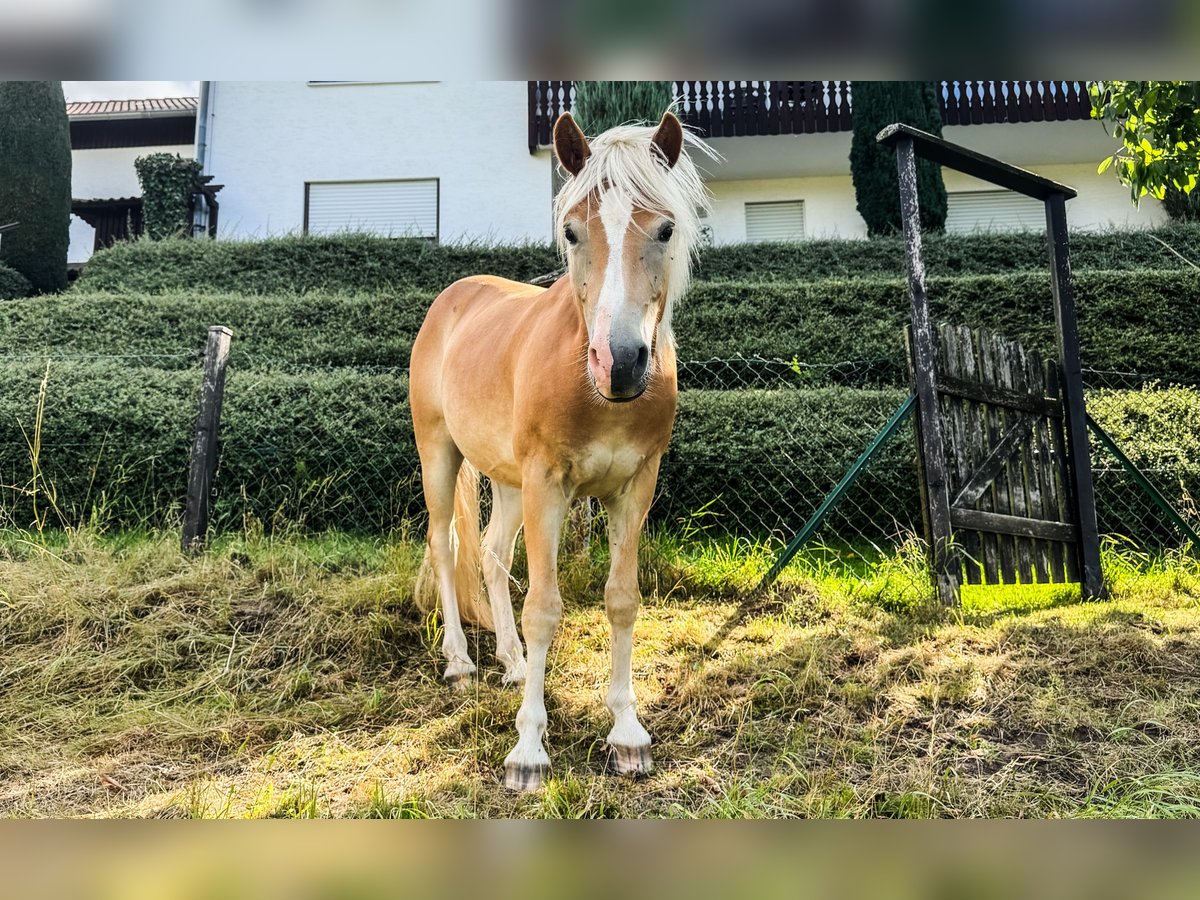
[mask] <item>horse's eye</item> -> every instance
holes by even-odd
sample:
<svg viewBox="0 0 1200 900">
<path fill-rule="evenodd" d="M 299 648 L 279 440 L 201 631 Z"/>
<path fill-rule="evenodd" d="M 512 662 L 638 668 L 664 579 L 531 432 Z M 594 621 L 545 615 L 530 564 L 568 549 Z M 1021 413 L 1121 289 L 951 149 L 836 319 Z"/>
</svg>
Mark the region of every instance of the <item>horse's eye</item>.
<svg viewBox="0 0 1200 900">
<path fill-rule="evenodd" d="M 671 239 L 674 229 L 674 223 L 670 222 L 666 222 L 660 229 L 658 235 L 658 240 L 665 243 Z"/>
<path fill-rule="evenodd" d="M 564 228 L 564 236 L 567 242 L 571 245 L 575 245 L 578 241 L 576 234 L 570 226 Z"/>
</svg>

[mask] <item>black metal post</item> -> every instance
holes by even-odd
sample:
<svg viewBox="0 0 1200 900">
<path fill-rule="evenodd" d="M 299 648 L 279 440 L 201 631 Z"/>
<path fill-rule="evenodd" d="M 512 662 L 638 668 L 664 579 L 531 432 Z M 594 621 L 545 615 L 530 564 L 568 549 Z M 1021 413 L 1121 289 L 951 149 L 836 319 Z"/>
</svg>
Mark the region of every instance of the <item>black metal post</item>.
<svg viewBox="0 0 1200 900">
<path fill-rule="evenodd" d="M 940 602 L 949 606 L 958 605 L 961 567 L 953 551 L 949 493 L 938 397 L 935 378 L 936 340 L 929 309 L 921 247 L 921 237 L 914 148 L 912 137 L 902 136 L 895 142 L 902 220 L 908 264 L 908 284 L 912 318 L 911 341 L 914 390 L 917 400 L 918 439 L 922 445 L 926 491 L 926 527 L 932 573 Z"/>
<path fill-rule="evenodd" d="M 1100 563 L 1099 542 L 1077 329 L 1077 324 L 1069 262 L 1069 252 L 1064 193 L 1054 193 L 1045 198 L 1050 263 L 1059 357 L 1062 369 L 1064 422 L 1066 430 L 1071 502 L 1079 528 L 1079 566 L 1083 599 L 1101 599 L 1107 596 Z"/>
<path fill-rule="evenodd" d="M 217 449 L 221 408 L 232 333 L 229 328 L 222 326 L 211 326 L 208 332 L 195 435 L 191 453 L 182 539 L 182 548 L 185 553 L 193 553 L 203 549 L 206 541 L 210 511 L 210 499 L 217 460 Z"/>
</svg>

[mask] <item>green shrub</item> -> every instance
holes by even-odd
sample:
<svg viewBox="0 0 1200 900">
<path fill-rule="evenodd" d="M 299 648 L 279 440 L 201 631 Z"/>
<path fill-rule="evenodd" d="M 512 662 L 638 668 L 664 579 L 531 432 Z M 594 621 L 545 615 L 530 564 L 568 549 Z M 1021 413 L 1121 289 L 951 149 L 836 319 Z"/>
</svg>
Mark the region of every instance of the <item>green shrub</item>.
<svg viewBox="0 0 1200 900">
<path fill-rule="evenodd" d="M 576 81 L 572 113 L 586 135 L 595 136 L 612 127 L 633 122 L 657 123 L 672 104 L 674 91 L 673 83 L 668 81 Z"/>
<path fill-rule="evenodd" d="M 382 238 L 364 235 L 341 235 L 332 237 L 298 236 L 249 241 L 211 241 L 123 242 L 93 255 L 78 282 L 76 290 L 112 290 L 151 293 L 179 290 L 228 292 L 257 295 L 317 291 L 366 291 L 416 289 L 438 292 L 465 275 L 488 273 L 525 281 L 553 271 L 560 265 L 557 251 L 549 245 L 473 246 L 438 246 L 422 240 Z"/>
<path fill-rule="evenodd" d="M 144 231 L 148 237 L 155 240 L 189 235 L 188 215 L 193 191 L 198 187 L 202 167 L 198 160 L 184 158 L 177 154 L 159 152 L 137 158 L 134 163 L 142 193 Z"/>
<path fill-rule="evenodd" d="M 932 82 L 910 81 L 854 81 L 852 89 L 854 117 L 850 156 L 850 169 L 856 197 L 856 206 L 871 236 L 894 234 L 902 228 L 895 149 L 877 143 L 877 134 L 889 124 L 900 123 L 940 136 L 942 132 L 942 120 L 936 85 Z M 921 230 L 943 230 L 947 209 L 947 198 L 939 164 L 917 157 L 916 162 L 916 182 Z"/>
<path fill-rule="evenodd" d="M 341 370 L 292 374 L 234 369 L 230 372 L 223 412 L 214 524 L 217 529 L 332 528 L 364 532 L 384 532 L 424 513 L 404 375 L 393 372 L 369 373 Z M 865 390 L 834 387 L 808 390 L 686 391 L 681 394 L 676 428 L 664 465 L 652 519 L 672 526 L 787 537 L 803 522 L 904 398 L 905 390 Z M 199 370 L 165 371 L 100 361 L 56 361 L 49 364 L 36 508 L 49 524 L 177 525 L 186 489 L 186 472 L 199 385 Z M 1176 388 L 1096 393 L 1090 410 L 1176 502 L 1200 490 L 1200 393 Z M 911 430 L 904 430 L 887 446 L 828 522 L 831 533 L 883 540 L 902 529 L 919 530 L 920 516 Z M 30 452 L 44 363 L 12 360 L 0 363 L 0 524 L 30 527 L 35 515 Z M 1133 489 L 1103 494 L 1110 479 L 1099 476 L 1105 515 L 1124 513 Z M 1112 464 L 1097 450 L 1097 466 Z"/>
<path fill-rule="evenodd" d="M 28 279 L 14 269 L 0 263 L 0 300 L 16 299 L 28 296 L 32 293 L 32 286 Z"/>
<path fill-rule="evenodd" d="M 231 371 L 224 401 L 215 517 L 218 527 L 333 528 L 374 532 L 394 527 L 424 511 L 404 376 L 340 371 L 298 374 Z M 718 527 L 790 528 L 797 509 L 812 509 L 899 402 L 904 392 L 831 389 L 823 391 L 685 392 L 654 515 L 664 522 L 684 517 L 713 500 Z M 41 441 L 41 487 L 51 486 L 64 524 L 77 524 L 95 515 L 104 524 L 175 524 L 181 511 L 199 380 L 199 370 L 167 372 L 103 362 L 53 361 L 50 368 Z M 19 489 L 31 485 L 31 467 L 25 434 L 32 438 L 42 362 L 0 362 L 0 485 L 0 518 L 28 528 L 33 519 L 33 497 Z M 897 443 L 895 458 L 878 468 L 880 496 L 901 497 L 910 507 L 915 488 L 906 461 L 912 441 Z M 795 467 L 795 475 L 770 495 L 777 505 L 764 508 L 767 464 Z M 777 456 L 780 445 L 790 446 L 788 459 Z M 37 508 L 49 508 L 43 492 Z"/>
<path fill-rule="evenodd" d="M 1168 482 L 1159 487 L 1183 489 L 1200 500 L 1200 392 L 1194 388 L 1151 383 L 1138 390 L 1103 390 L 1092 393 L 1088 399 L 1088 411 L 1137 466 L 1150 474 L 1159 475 Z"/>
<path fill-rule="evenodd" d="M 355 235 L 274 238 L 254 241 L 120 242 L 93 255 L 73 291 L 100 291 L 271 294 L 416 290 L 438 293 L 460 277 L 487 272 L 523 282 L 555 270 L 560 264 L 556 250 L 548 245 L 468 246 L 433 245 L 428 242 Z M 904 278 L 904 247 L 899 237 L 868 240 L 814 240 L 793 243 L 729 245 L 702 250 L 694 272 L 698 282 L 731 280 L 812 282 L 835 278 Z M 1075 233 L 1072 237 L 1072 270 L 1190 269 L 1188 259 L 1200 266 L 1200 224 L 1177 224 L 1150 231 Z M 1046 243 L 1041 233 L 990 234 L 929 235 L 923 239 L 924 257 L 931 277 L 1047 271 Z"/>
<path fill-rule="evenodd" d="M 823 500 L 904 399 L 904 390 L 861 390 L 835 387 L 809 390 L 682 391 L 675 430 L 663 467 L 658 496 L 650 516 L 655 520 L 727 533 L 776 535 L 788 539 Z M 904 430 L 884 448 L 826 524 L 846 537 L 862 534 L 880 541 L 901 528 L 920 530 L 920 509 L 912 432 Z"/>
<path fill-rule="evenodd" d="M 0 81 L 0 190 L 0 225 L 18 221 L 19 227 L 0 237 L 0 261 L 23 274 L 37 292 L 57 291 L 66 288 L 71 204 L 71 151 L 69 127 L 61 81 Z"/>
<path fill-rule="evenodd" d="M 4 304 L 0 309 L 0 344 L 12 353 L 177 354 L 201 349 L 208 325 L 227 324 L 234 330 L 234 365 L 407 366 L 409 348 L 433 295 L 413 289 L 369 295 L 325 294 L 247 298 L 238 294 L 97 294 L 74 292 L 58 297 Z M 816 282 L 697 281 L 675 316 L 681 359 L 688 360 L 757 356 L 831 368 L 816 381 L 859 385 L 907 383 L 901 336 L 910 308 L 902 279 L 859 279 Z M 1200 380 L 1200 356 L 1194 335 L 1200 334 L 1200 273 L 1192 270 L 1081 272 L 1074 278 L 1084 365 L 1093 368 L 1143 372 L 1186 381 Z M 1024 272 L 1007 275 L 929 279 L 935 318 L 987 327 L 1051 353 L 1055 335 L 1048 273 Z M 726 388 L 787 383 L 811 387 L 813 376 L 774 370 L 765 380 L 759 363 L 746 361 L 729 364 L 684 366 L 684 386 Z"/>
<path fill-rule="evenodd" d="M 0 305 L 0 340 L 7 340 L 6 350 L 13 355 L 116 355 L 141 357 L 144 364 L 170 368 L 192 365 L 203 350 L 209 325 L 225 324 L 234 330 L 231 365 L 235 369 L 310 366 L 407 366 L 410 346 L 432 298 L 430 294 L 409 292 L 386 296 L 309 294 L 295 297 L 261 297 L 249 299 L 241 295 L 215 294 L 204 295 L 68 294 Z"/>
<path fill-rule="evenodd" d="M 363 531 L 381 531 L 419 512 L 420 490 L 413 480 L 416 465 L 405 377 L 337 371 L 296 375 L 230 372 L 222 415 L 221 453 L 214 518 L 215 527 L 333 527 Z M 48 525 L 74 525 L 94 519 L 104 525 L 177 525 L 185 496 L 187 468 L 199 388 L 199 370 L 177 371 L 123 367 L 110 362 L 53 361 L 50 366 L 41 436 L 39 510 L 49 511 Z M 0 492 L 0 523 L 30 527 L 35 513 L 28 439 L 33 440 L 38 390 L 46 366 L 40 362 L 0 362 Z M 56 496 L 51 506 L 44 489 L 48 486 Z"/>
</svg>

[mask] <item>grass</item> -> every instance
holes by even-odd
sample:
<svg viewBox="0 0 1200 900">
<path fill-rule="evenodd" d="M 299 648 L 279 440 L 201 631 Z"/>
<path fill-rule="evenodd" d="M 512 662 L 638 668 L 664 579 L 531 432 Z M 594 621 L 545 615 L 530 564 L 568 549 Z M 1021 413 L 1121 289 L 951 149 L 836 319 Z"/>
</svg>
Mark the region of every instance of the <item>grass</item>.
<svg viewBox="0 0 1200 900">
<path fill-rule="evenodd" d="M 643 720 L 655 739 L 656 773 L 639 781 L 606 775 L 608 629 L 601 605 L 604 548 L 565 550 L 562 581 L 567 613 L 549 660 L 547 743 L 555 768 L 542 792 L 514 796 L 499 786 L 502 760 L 514 742 L 518 694 L 501 686 L 489 634 L 471 633 L 483 678 L 459 694 L 441 685 L 438 622 L 419 616 L 408 597 L 421 549 L 414 542 L 344 536 L 224 537 L 205 556 L 183 557 L 173 533 L 0 534 L 0 814 L 19 817 L 655 817 L 1191 817 L 1200 807 L 1200 564 L 1187 556 L 1152 557 L 1112 545 L 1104 553 L 1112 600 L 1080 605 L 1069 588 L 973 589 L 953 612 L 932 608 L 918 557 L 911 547 L 885 558 L 865 548 L 818 548 L 804 553 L 767 598 L 752 593 L 773 548 L 741 541 L 697 543 L 664 532 L 650 536 L 642 569 L 647 598 L 636 631 L 634 667 Z"/>
</svg>

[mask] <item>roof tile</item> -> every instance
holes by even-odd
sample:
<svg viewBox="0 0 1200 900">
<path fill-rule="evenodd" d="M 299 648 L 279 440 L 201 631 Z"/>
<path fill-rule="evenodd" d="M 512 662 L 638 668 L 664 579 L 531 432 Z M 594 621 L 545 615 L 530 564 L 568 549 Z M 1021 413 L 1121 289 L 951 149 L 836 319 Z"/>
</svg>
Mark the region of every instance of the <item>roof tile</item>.
<svg viewBox="0 0 1200 900">
<path fill-rule="evenodd" d="M 194 113 L 197 108 L 197 97 L 170 97 L 169 98 L 86 101 L 67 103 L 67 111 L 70 118 L 100 117 L 141 113 Z"/>
</svg>

